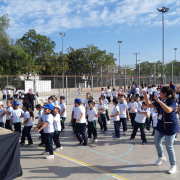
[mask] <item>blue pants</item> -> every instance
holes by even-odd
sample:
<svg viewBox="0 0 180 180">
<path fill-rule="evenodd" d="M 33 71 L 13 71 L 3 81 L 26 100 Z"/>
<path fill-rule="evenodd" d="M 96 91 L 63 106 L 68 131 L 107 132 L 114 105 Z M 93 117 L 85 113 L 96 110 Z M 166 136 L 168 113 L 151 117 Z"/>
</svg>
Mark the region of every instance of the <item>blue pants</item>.
<svg viewBox="0 0 180 180">
<path fill-rule="evenodd" d="M 123 130 L 123 131 L 127 131 L 127 118 L 120 118 L 120 126 L 121 128 L 121 124 L 122 122 Z"/>
<path fill-rule="evenodd" d="M 169 159 L 171 165 L 175 165 L 176 163 L 176 159 L 174 150 L 173 145 L 176 134 L 172 135 L 165 135 L 156 130 L 155 129 L 154 141 L 158 155 L 159 158 L 164 156 L 163 148 L 162 143 L 164 136 L 165 138 L 165 143 L 166 149 L 168 153 Z"/>
<path fill-rule="evenodd" d="M 65 128 L 64 123 L 66 119 L 66 117 L 62 117 L 61 124 L 62 130 Z"/>
<path fill-rule="evenodd" d="M 136 117 L 136 113 L 130 113 L 131 122 L 131 126 L 134 127 L 135 117 Z"/>
<path fill-rule="evenodd" d="M 53 155 L 54 154 L 53 149 L 53 145 L 52 140 L 54 135 L 54 131 L 53 133 L 44 133 L 45 137 L 45 148 L 47 153 L 48 151 L 50 155 Z"/>
<path fill-rule="evenodd" d="M 57 148 L 61 147 L 59 136 L 60 136 L 60 131 L 55 131 L 54 134 L 53 138 L 54 144 L 55 144 Z"/>
<path fill-rule="evenodd" d="M 32 139 L 30 133 L 32 126 L 24 126 L 23 131 L 22 129 L 22 133 L 21 142 L 24 143 L 25 143 L 25 137 L 27 137 L 28 141 L 29 144 L 33 144 Z"/>
<path fill-rule="evenodd" d="M 43 128 L 40 132 L 41 136 L 41 144 L 45 144 L 45 138 L 44 131 Z M 37 129 L 39 129 L 43 126 L 41 126 Z"/>
<path fill-rule="evenodd" d="M 115 131 L 117 137 L 120 137 L 120 121 L 114 121 L 114 125 Z"/>
<path fill-rule="evenodd" d="M 110 120 L 108 112 L 108 109 L 106 109 L 106 115 L 108 122 Z"/>
<path fill-rule="evenodd" d="M 75 131 L 75 129 L 76 119 L 73 119 L 73 123 L 72 121 L 73 125 L 72 126 L 74 133 Z"/>
<path fill-rule="evenodd" d="M 104 131 L 107 131 L 106 116 L 106 114 L 100 114 L 100 117 L 98 119 L 99 125 L 100 123 L 101 128 L 104 128 Z"/>
<path fill-rule="evenodd" d="M 0 122 L 0 127 L 4 128 L 4 122 Z"/>
<path fill-rule="evenodd" d="M 150 118 L 146 118 L 146 129 L 149 130 L 150 130 Z"/>
<path fill-rule="evenodd" d="M 12 130 L 12 126 L 10 126 L 10 120 L 6 120 L 5 127 L 7 129 Z"/>
<path fill-rule="evenodd" d="M 138 128 L 140 128 L 141 134 L 141 138 L 144 143 L 146 142 L 146 139 L 144 129 L 145 124 L 143 123 L 139 123 L 135 121 L 134 126 L 133 133 L 131 134 L 131 138 L 135 138 Z"/>
<path fill-rule="evenodd" d="M 93 136 L 95 140 L 97 137 L 96 122 L 95 120 L 91 122 L 88 122 L 88 138 L 91 138 L 91 133 L 93 133 Z"/>
<path fill-rule="evenodd" d="M 84 144 L 85 143 L 87 143 L 86 128 L 86 123 L 77 123 L 76 121 L 75 129 L 75 133 L 77 138 L 80 143 L 82 143 L 84 139 Z"/>
<path fill-rule="evenodd" d="M 18 123 L 14 123 L 14 131 L 19 132 L 20 133 L 19 136 L 21 133 L 21 122 L 16 122 Z"/>
</svg>

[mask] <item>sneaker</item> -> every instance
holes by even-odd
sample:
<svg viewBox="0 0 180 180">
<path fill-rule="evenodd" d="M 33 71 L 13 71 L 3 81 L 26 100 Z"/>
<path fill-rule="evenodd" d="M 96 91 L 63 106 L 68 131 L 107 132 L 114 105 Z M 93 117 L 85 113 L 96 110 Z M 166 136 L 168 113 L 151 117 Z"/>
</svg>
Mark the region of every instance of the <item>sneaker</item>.
<svg viewBox="0 0 180 180">
<path fill-rule="evenodd" d="M 110 120 L 106 122 L 108 123 L 106 124 L 110 124 Z"/>
<path fill-rule="evenodd" d="M 130 141 L 135 139 L 136 138 L 131 138 L 129 139 Z"/>
<path fill-rule="evenodd" d="M 142 145 L 145 145 L 146 143 L 147 142 L 142 142 Z"/>
<path fill-rule="evenodd" d="M 123 131 L 123 134 L 126 135 L 126 131 Z"/>
<path fill-rule="evenodd" d="M 113 136 L 111 137 L 114 138 L 117 136 L 115 135 Z"/>
<path fill-rule="evenodd" d="M 49 155 L 45 158 L 48 159 L 53 159 L 54 157 L 54 155 Z"/>
<path fill-rule="evenodd" d="M 158 159 L 155 163 L 155 166 L 158 166 L 162 164 L 164 162 L 162 161 L 167 161 L 165 157 L 166 156 L 159 158 Z"/>
<path fill-rule="evenodd" d="M 85 142 L 81 145 L 86 146 L 87 146 L 87 142 L 86 144 Z"/>
<path fill-rule="evenodd" d="M 91 140 L 92 137 L 88 137 L 88 141 Z"/>
<path fill-rule="evenodd" d="M 177 138 L 175 138 L 175 141 L 177 141 Z"/>
<path fill-rule="evenodd" d="M 25 142 L 21 142 L 18 144 L 22 145 L 25 145 Z"/>
<path fill-rule="evenodd" d="M 81 141 L 78 145 L 78 146 L 82 146 L 83 141 L 82 143 Z"/>
<path fill-rule="evenodd" d="M 116 134 L 114 131 L 112 134 Z"/>
<path fill-rule="evenodd" d="M 168 174 L 174 174 L 177 170 L 177 166 L 175 165 L 171 165 L 170 170 L 169 169 Z"/>
<path fill-rule="evenodd" d="M 93 142 L 97 142 L 97 138 L 93 140 L 95 141 Z"/>
<path fill-rule="evenodd" d="M 150 132 L 150 130 L 146 130 L 146 132 Z"/>
<path fill-rule="evenodd" d="M 48 155 L 50 153 L 46 151 L 45 151 L 41 154 L 44 155 Z"/>
<path fill-rule="evenodd" d="M 30 146 L 34 143 L 28 143 L 27 146 Z"/>
<path fill-rule="evenodd" d="M 44 143 L 40 143 L 39 146 L 46 145 Z"/>
<path fill-rule="evenodd" d="M 63 149 L 62 146 L 61 147 L 57 147 L 53 150 L 57 151 L 61 149 Z"/>
<path fill-rule="evenodd" d="M 114 139 L 121 139 L 121 137 L 115 136 L 114 135 Z"/>
</svg>

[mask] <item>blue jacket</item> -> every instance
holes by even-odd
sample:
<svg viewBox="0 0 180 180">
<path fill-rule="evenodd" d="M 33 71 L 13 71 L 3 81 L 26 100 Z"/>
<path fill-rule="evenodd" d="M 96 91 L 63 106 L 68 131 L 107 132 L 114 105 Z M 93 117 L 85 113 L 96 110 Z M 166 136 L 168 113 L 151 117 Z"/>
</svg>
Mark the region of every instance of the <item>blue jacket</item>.
<svg viewBox="0 0 180 180">
<path fill-rule="evenodd" d="M 168 99 L 164 102 L 167 106 L 172 108 L 174 110 L 170 113 L 167 113 L 163 110 L 159 103 L 155 102 L 153 104 L 157 109 L 158 113 L 158 117 L 159 117 L 159 114 L 162 114 L 162 119 L 160 120 L 158 119 L 158 121 L 157 125 L 156 130 L 165 135 L 172 135 L 176 134 L 179 130 L 179 127 L 177 117 L 175 111 L 176 107 L 176 103 L 174 99 L 170 98 Z M 164 124 L 163 118 L 164 118 L 165 118 L 165 122 Z M 163 117 L 163 113 L 164 115 L 164 117 Z M 164 113 L 162 112 L 164 111 Z"/>
</svg>

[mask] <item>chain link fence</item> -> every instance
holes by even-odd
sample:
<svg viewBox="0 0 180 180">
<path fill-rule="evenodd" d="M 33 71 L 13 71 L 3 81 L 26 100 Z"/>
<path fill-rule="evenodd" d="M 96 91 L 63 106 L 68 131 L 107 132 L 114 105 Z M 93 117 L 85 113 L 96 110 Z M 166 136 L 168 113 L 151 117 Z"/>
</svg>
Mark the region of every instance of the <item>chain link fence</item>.
<svg viewBox="0 0 180 180">
<path fill-rule="evenodd" d="M 117 90 L 121 87 L 125 93 L 127 88 L 127 87 L 132 85 L 133 80 L 138 86 L 143 82 L 148 85 L 158 85 L 163 83 L 163 78 L 161 72 L 158 68 L 159 64 L 154 63 L 153 67 L 141 67 L 139 63 L 136 67 L 136 65 L 129 65 L 123 66 L 119 68 L 117 73 L 112 72 L 108 73 L 108 69 L 103 67 L 93 72 L 93 75 L 75 75 L 53 76 L 27 76 L 19 75 L 21 76 L 4 75 L 0 75 L 0 86 L 1 90 L 4 88 L 11 88 L 11 96 L 13 96 L 12 90 L 25 90 L 27 94 L 29 88 L 33 89 L 36 94 L 37 92 L 39 97 L 48 97 L 52 95 L 56 95 L 59 99 L 60 96 L 65 96 L 66 100 L 66 104 L 73 104 L 75 98 L 80 98 L 85 99 L 87 92 L 91 93 L 95 100 L 97 101 L 101 93 L 101 87 L 107 88 L 108 86 Z M 177 65 L 174 67 L 172 62 L 172 67 L 168 66 L 168 69 L 165 65 L 164 85 L 168 85 L 172 80 L 177 87 L 180 83 L 180 74 L 178 69 L 177 71 Z M 0 95 L 0 99 L 2 99 L 2 92 Z"/>
</svg>

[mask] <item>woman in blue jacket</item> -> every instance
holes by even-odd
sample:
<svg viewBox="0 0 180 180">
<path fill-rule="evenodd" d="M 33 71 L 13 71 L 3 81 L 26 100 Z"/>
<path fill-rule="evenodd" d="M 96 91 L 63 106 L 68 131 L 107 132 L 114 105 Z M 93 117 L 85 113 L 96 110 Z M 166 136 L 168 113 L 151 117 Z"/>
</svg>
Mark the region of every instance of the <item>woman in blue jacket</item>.
<svg viewBox="0 0 180 180">
<path fill-rule="evenodd" d="M 152 108 L 156 107 L 156 108 L 158 112 L 158 121 L 155 133 L 154 140 L 154 141 L 158 155 L 158 159 L 155 164 L 157 166 L 161 165 L 163 161 L 167 161 L 164 155 L 162 143 L 162 142 L 165 137 L 165 143 L 166 149 L 168 153 L 169 159 L 171 165 L 170 169 L 167 173 L 171 174 L 175 173 L 177 169 L 176 163 L 176 159 L 174 150 L 173 145 L 176 134 L 179 130 L 178 120 L 177 119 L 175 111 L 176 107 L 175 96 L 173 90 L 168 87 L 162 87 L 161 91 L 160 92 L 160 100 L 155 94 L 154 98 L 155 102 L 151 103 L 148 98 L 146 92 L 143 92 L 146 103 L 148 107 Z"/>
</svg>

